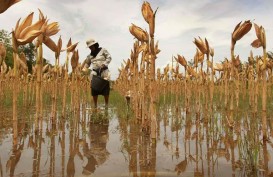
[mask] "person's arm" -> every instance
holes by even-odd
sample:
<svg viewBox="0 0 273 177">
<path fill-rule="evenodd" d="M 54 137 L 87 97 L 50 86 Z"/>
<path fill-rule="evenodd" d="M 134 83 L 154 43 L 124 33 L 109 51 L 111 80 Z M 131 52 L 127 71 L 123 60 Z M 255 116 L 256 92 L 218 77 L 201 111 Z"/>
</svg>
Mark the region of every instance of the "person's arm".
<svg viewBox="0 0 273 177">
<path fill-rule="evenodd" d="M 85 71 L 90 67 L 91 63 L 91 58 L 88 56 L 84 61 L 81 66 L 82 70 Z"/>
<path fill-rule="evenodd" d="M 104 61 L 103 65 L 108 66 L 112 59 L 110 53 L 105 49 L 104 48 L 103 54 L 105 58 L 105 63 Z"/>
</svg>

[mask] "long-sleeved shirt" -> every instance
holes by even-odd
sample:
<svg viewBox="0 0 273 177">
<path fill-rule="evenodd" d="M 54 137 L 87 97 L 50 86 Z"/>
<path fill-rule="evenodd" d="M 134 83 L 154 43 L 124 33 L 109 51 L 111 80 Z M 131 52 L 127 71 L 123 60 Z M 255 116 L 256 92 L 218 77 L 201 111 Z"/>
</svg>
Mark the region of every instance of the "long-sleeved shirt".
<svg viewBox="0 0 273 177">
<path fill-rule="evenodd" d="M 98 53 L 96 57 L 93 57 L 93 56 L 89 54 L 86 59 L 85 63 L 85 67 L 88 68 L 89 68 L 92 63 L 92 69 L 97 69 L 101 68 L 102 65 L 108 66 L 108 65 L 111 61 L 112 60 L 111 56 L 108 51 L 104 48 L 102 48 L 99 53 Z"/>
<path fill-rule="evenodd" d="M 104 48 L 102 48 L 96 56 L 97 57 L 93 57 L 90 53 L 87 57 L 83 64 L 85 68 L 89 68 L 92 64 L 92 70 L 95 69 L 95 70 L 101 68 L 103 64 L 106 66 L 108 66 L 112 59 L 111 56 L 108 51 Z M 110 73 L 108 68 L 107 70 L 105 70 L 101 73 L 101 77 L 105 79 L 106 80 L 110 80 Z M 90 76 L 90 80 L 92 80 L 92 76 L 98 74 L 94 71 L 91 71 Z"/>
</svg>

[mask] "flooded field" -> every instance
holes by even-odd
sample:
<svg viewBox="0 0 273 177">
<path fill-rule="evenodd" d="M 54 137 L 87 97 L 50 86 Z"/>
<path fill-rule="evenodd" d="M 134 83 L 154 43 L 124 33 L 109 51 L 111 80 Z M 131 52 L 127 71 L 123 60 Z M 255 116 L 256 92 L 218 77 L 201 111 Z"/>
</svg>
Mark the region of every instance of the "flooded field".
<svg viewBox="0 0 273 177">
<path fill-rule="evenodd" d="M 54 37 L 61 29 L 58 22 L 49 17 L 39 8 L 34 20 L 34 12 L 30 12 L 27 16 L 12 20 L 14 25 L 11 31 L 0 30 L 0 177 L 79 177 L 83 176 L 132 177 L 178 176 L 191 177 L 273 177 L 273 142 L 273 53 L 267 45 L 265 28 L 254 20 L 240 21 L 234 28 L 221 30 L 215 33 L 199 25 L 187 24 L 180 20 L 174 23 L 173 16 L 162 18 L 176 25 L 181 24 L 187 28 L 184 34 L 194 36 L 190 31 L 209 31 L 208 37 L 230 30 L 228 42 L 222 40 L 227 38 L 218 39 L 216 43 L 198 33 L 187 47 L 181 46 L 185 54 L 159 56 L 159 52 L 175 48 L 162 49 L 156 36 L 164 32 L 155 33 L 156 21 L 161 23 L 158 27 L 169 26 L 156 19 L 159 7 L 153 6 L 145 0 L 141 6 L 141 16 L 145 22 L 139 26 L 134 22 L 128 27 L 134 44 L 129 52 L 122 48 L 125 39 L 112 40 L 118 52 L 130 54 L 127 59 L 123 60 L 119 68 L 115 62 L 123 55 L 113 56 L 113 68 L 118 70 L 117 77 L 111 80 L 108 68 L 112 58 L 106 49 L 100 47 L 99 42 L 94 37 L 104 36 L 102 31 L 86 41 L 90 53 L 84 61 L 78 50 L 83 47 L 81 38 L 76 38 L 76 34 L 82 31 L 76 22 L 81 20 L 72 20 L 74 15 L 69 13 L 69 23 L 73 24 L 73 40 L 65 35 L 60 35 L 57 42 Z M 240 58 L 245 51 L 239 43 L 249 32 L 254 34 L 254 29 L 256 36 L 249 43 L 252 47 L 247 56 Z M 90 85 L 93 93 L 104 93 L 106 105 L 111 85 L 110 104 L 106 109 L 100 97 L 99 108 L 95 109 L 97 97 L 90 98 Z M 213 30 L 215 24 L 231 24 L 235 22 L 213 21 L 213 26 L 205 21 L 201 23 Z M 1 1 L 2 13 L 17 1 Z M 230 56 L 219 57 L 213 53 L 221 53 L 225 45 L 230 51 Z M 121 27 L 114 28 L 105 26 L 112 38 L 112 32 L 119 31 L 125 36 Z M 189 46 L 194 43 L 194 53 L 187 58 Z M 180 38 L 170 35 L 176 41 L 184 41 L 188 40 L 178 33 Z M 164 34 L 173 33 L 173 29 L 182 30 L 172 26 L 172 30 L 165 30 Z M 95 81 L 96 75 L 101 77 L 102 84 Z M 134 15 L 127 20 L 138 19 L 134 11 Z M 203 7 L 214 7 L 213 2 Z M 159 59 L 165 62 L 157 65 Z M 258 54 L 253 49 L 261 49 Z M 219 45 L 221 49 L 214 52 Z M 82 20 L 86 15 L 80 15 Z M 93 79 L 90 83 L 90 73 Z M 187 10 L 182 14 L 189 14 Z M 236 12 L 236 19 L 240 19 Z M 67 30 L 60 34 L 67 34 Z M 43 50 L 46 46 L 50 50 Z M 62 36 L 68 39 L 63 41 Z M 112 7 L 108 5 L 102 8 Z"/>
<path fill-rule="evenodd" d="M 243 109 L 239 111 L 227 112 L 220 106 L 216 106 L 210 111 L 202 110 L 200 116 L 193 111 L 186 113 L 183 108 L 176 110 L 172 100 L 166 104 L 161 103 L 157 110 L 157 137 L 156 141 L 143 131 L 137 120 L 126 106 L 125 100 L 113 93 L 110 107 L 105 110 L 102 102 L 98 105 L 101 107 L 97 110 L 90 109 L 90 103 L 82 104 L 79 112 L 72 112 L 68 109 L 65 117 L 61 116 L 59 108 L 55 118 L 51 116 L 51 104 L 45 100 L 42 119 L 35 121 L 35 106 L 22 106 L 18 108 L 18 124 L 14 125 L 12 119 L 12 107 L 1 105 L 0 113 L 1 117 L 0 122 L 1 126 L 0 137 L 0 163 L 1 177 L 12 176 L 54 176 L 58 177 L 65 176 L 107 176 L 111 177 L 118 176 L 191 176 L 200 177 L 205 176 L 209 177 L 258 176 L 269 176 L 273 174 L 273 162 L 271 158 L 273 154 L 273 145 L 270 140 L 264 142 L 261 135 L 260 118 L 260 113 L 255 115 L 248 109 Z M 272 136 L 272 115 L 270 113 L 268 133 Z M 230 126 L 227 120 L 232 115 L 236 123 Z M 18 131 L 18 139 L 12 138 L 15 125 Z"/>
</svg>

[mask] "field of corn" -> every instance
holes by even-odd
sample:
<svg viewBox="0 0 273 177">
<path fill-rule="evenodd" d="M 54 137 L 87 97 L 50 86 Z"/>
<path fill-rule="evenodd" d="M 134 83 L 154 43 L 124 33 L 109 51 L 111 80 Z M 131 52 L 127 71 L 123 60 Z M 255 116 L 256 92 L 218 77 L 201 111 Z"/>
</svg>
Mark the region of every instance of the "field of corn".
<svg viewBox="0 0 273 177">
<path fill-rule="evenodd" d="M 56 43 L 51 38 L 60 31 L 58 22 L 51 22 L 39 9 L 39 20 L 34 22 L 32 13 L 16 23 L 12 32 L 13 68 L 8 68 L 5 62 L 7 53 L 5 43 L 0 43 L 0 177 L 27 176 L 37 177 L 42 176 L 102 176 L 117 177 L 124 176 L 143 177 L 168 176 L 221 177 L 273 176 L 273 141 L 273 78 L 272 73 L 273 59 L 266 50 L 266 36 L 264 28 L 250 21 L 240 22 L 234 29 L 231 38 L 230 56 L 219 63 L 213 62 L 214 50 L 206 38 L 193 38 L 196 49 L 193 63 L 188 61 L 181 53 L 173 57 L 172 62 L 162 70 L 156 68 L 157 55 L 160 51 L 159 46 L 154 37 L 156 26 L 155 21 L 157 10 L 153 10 L 148 2 L 144 2 L 141 9 L 142 15 L 148 26 L 148 32 L 133 24 L 129 27 L 129 31 L 135 38 L 129 59 L 121 64 L 118 78 L 111 82 L 110 103 L 108 108 L 104 108 L 103 99 L 99 100 L 99 108 L 95 109 L 91 100 L 89 74 L 81 70 L 86 62 L 80 63 L 77 45 L 70 40 L 63 48 L 61 36 Z M 243 64 L 234 50 L 237 42 L 250 32 L 255 32 L 257 37 L 251 45 L 255 48 L 262 48 L 263 56 L 256 56 L 250 51 L 248 62 Z M 36 63 L 32 68 L 32 73 L 29 73 L 24 53 L 19 53 L 19 47 L 30 43 L 35 43 Z M 51 65 L 43 63 L 43 47 L 48 47 L 55 55 L 55 64 Z M 59 65 L 62 51 L 66 56 L 64 66 Z M 71 64 L 72 71 L 68 71 Z"/>
</svg>

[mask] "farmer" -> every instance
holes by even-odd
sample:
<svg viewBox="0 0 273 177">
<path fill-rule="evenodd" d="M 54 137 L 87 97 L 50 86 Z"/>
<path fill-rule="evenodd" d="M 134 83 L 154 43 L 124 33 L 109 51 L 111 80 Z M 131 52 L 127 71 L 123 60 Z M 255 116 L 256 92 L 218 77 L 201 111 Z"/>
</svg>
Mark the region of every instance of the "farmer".
<svg viewBox="0 0 273 177">
<path fill-rule="evenodd" d="M 104 48 L 100 47 L 98 42 L 92 38 L 86 41 L 87 46 L 91 51 L 91 52 L 87 57 L 83 64 L 84 66 L 82 71 L 86 71 L 90 66 L 92 63 L 92 67 L 90 75 L 91 80 L 94 75 L 99 76 L 108 81 L 105 87 L 101 90 L 96 90 L 91 87 L 91 95 L 92 95 L 95 108 L 97 108 L 97 103 L 98 95 L 102 95 L 104 96 L 105 104 L 105 108 L 108 108 L 109 95 L 110 91 L 109 78 L 110 80 L 110 73 L 108 67 L 108 66 L 111 61 L 111 56 L 108 51 Z"/>
</svg>

